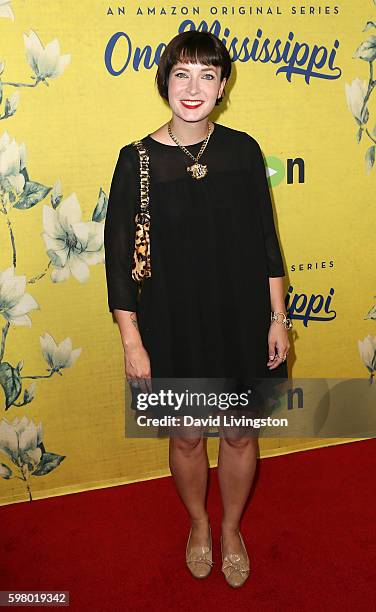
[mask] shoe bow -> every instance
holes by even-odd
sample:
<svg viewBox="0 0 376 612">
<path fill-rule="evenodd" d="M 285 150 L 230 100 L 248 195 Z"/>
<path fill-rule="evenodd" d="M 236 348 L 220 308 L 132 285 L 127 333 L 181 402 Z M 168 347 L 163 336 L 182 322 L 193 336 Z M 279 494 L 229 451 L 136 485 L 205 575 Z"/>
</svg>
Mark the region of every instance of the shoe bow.
<svg viewBox="0 0 376 612">
<path fill-rule="evenodd" d="M 195 547 L 197 548 L 192 548 L 187 558 L 187 563 L 205 563 L 213 567 L 214 563 L 214 562 L 207 558 L 206 555 L 211 550 L 207 547 Z"/>
<path fill-rule="evenodd" d="M 250 572 L 250 568 L 246 568 L 244 565 L 244 561 L 242 561 L 240 556 L 235 553 L 230 554 L 225 556 L 222 567 L 222 571 L 229 569 L 228 576 L 231 576 L 234 571 L 239 572 L 242 576 L 246 576 Z"/>
</svg>

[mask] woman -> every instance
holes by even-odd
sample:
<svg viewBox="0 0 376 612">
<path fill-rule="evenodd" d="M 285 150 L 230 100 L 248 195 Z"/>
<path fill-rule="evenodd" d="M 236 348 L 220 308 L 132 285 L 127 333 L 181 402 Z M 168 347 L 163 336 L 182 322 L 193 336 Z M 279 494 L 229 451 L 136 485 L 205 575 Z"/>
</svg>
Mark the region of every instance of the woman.
<svg viewBox="0 0 376 612">
<path fill-rule="evenodd" d="M 172 115 L 169 121 L 142 139 L 150 154 L 151 276 L 143 281 L 141 293 L 131 275 L 135 234 L 134 218 L 139 206 L 139 153 L 131 143 L 120 150 L 111 185 L 105 228 L 106 271 L 109 309 L 113 312 L 119 326 L 125 354 L 125 371 L 128 381 L 147 392 L 151 377 L 218 377 L 246 381 L 255 377 L 287 377 L 286 357 L 289 347 L 282 278 L 285 274 L 274 222 L 264 163 L 259 145 L 251 135 L 209 120 L 210 112 L 222 101 L 231 71 L 231 59 L 223 43 L 210 32 L 182 32 L 171 40 L 161 57 L 156 77 L 159 93 L 169 104 Z M 255 472 L 258 438 L 250 436 L 230 436 L 224 432 L 220 439 L 218 473 L 223 505 L 221 530 L 222 570 L 228 583 L 234 587 L 242 586 L 249 574 L 249 560 L 239 525 Z M 213 563 L 210 525 L 205 503 L 208 471 L 208 460 L 202 435 L 188 435 L 170 436 L 169 456 L 170 468 L 178 492 L 190 516 L 191 526 L 186 549 L 186 562 L 193 576 L 202 578 L 209 574 Z M 271 322 L 271 312 L 282 314 Z"/>
</svg>

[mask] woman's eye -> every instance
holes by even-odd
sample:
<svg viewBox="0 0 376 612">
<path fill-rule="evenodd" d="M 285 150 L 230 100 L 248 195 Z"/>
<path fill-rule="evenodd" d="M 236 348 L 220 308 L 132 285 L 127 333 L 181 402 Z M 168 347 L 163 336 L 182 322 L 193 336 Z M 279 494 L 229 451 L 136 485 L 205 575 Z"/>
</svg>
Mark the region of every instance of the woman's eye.
<svg viewBox="0 0 376 612">
<path fill-rule="evenodd" d="M 206 77 L 206 76 L 210 77 L 210 80 L 214 79 L 214 76 L 212 74 L 208 73 L 204 75 L 202 75 Z M 179 72 L 174 75 L 180 78 L 180 75 L 187 76 L 186 74 L 182 72 Z"/>
</svg>

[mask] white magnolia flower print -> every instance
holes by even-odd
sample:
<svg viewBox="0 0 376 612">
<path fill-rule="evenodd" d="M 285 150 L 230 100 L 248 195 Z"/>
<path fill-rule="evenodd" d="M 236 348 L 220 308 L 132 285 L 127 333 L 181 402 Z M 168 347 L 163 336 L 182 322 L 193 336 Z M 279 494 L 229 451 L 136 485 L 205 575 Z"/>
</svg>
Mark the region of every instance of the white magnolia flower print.
<svg viewBox="0 0 376 612">
<path fill-rule="evenodd" d="M 347 103 L 348 107 L 350 111 L 353 115 L 359 122 L 359 123 L 363 123 L 366 118 L 367 108 L 366 106 L 363 112 L 363 117 L 361 117 L 361 112 L 368 87 L 367 82 L 358 78 L 355 78 L 350 85 L 346 83 L 345 88 Z"/>
<path fill-rule="evenodd" d="M 27 60 L 37 77 L 41 79 L 50 78 L 56 78 L 62 74 L 65 68 L 69 63 L 71 58 L 71 54 L 60 55 L 60 46 L 58 40 L 54 39 L 44 47 L 36 33 L 31 29 L 29 34 L 23 33 Z"/>
<path fill-rule="evenodd" d="M 0 17 L 11 18 L 13 22 L 14 20 L 14 14 L 11 7 L 11 1 L 9 0 L 0 0 Z"/>
<path fill-rule="evenodd" d="M 8 117 L 14 114 L 18 108 L 20 96 L 19 92 L 15 91 L 8 99 L 7 110 L 7 115 Z"/>
<path fill-rule="evenodd" d="M 31 471 L 38 465 L 42 455 L 42 451 L 38 447 L 42 440 L 43 432 L 41 422 L 37 425 L 25 416 L 21 420 L 17 417 L 11 422 L 4 418 L 0 423 L 0 451 L 7 455 L 14 464 L 21 469 L 24 468 Z"/>
<path fill-rule="evenodd" d="M 35 382 L 34 382 L 30 384 L 30 385 L 24 392 L 24 399 L 26 402 L 27 403 L 31 402 L 34 399 L 35 395 L 35 391 L 37 383 Z"/>
<path fill-rule="evenodd" d="M 6 465 L 2 463 L 0 465 L 0 477 L 4 479 L 8 479 L 12 477 L 12 472 L 10 468 Z"/>
<path fill-rule="evenodd" d="M 24 143 L 18 144 L 15 139 L 11 139 L 7 131 L 5 131 L 0 139 L 0 182 L 2 178 L 7 178 L 19 195 L 22 192 L 25 184 L 25 180 L 24 175 L 20 172 L 25 168 L 26 158 L 26 148 Z"/>
<path fill-rule="evenodd" d="M 371 378 L 374 374 L 376 369 L 376 336 L 372 337 L 371 335 L 367 335 L 363 341 L 358 340 L 358 345 L 361 358 L 364 364 L 371 374 Z"/>
<path fill-rule="evenodd" d="M 26 283 L 26 276 L 22 275 L 16 275 L 14 267 L 12 266 L 0 272 L 0 314 L 8 321 L 12 324 L 20 326 L 22 325 L 31 326 L 31 320 L 27 313 L 34 309 L 39 309 L 39 306 L 31 294 L 25 293 Z"/>
<path fill-rule="evenodd" d="M 62 188 L 60 179 L 57 179 L 53 187 L 51 195 L 51 203 L 54 209 L 55 208 L 56 208 L 61 201 L 63 196 Z"/>
<path fill-rule="evenodd" d="M 367 319 L 371 319 L 376 320 L 376 304 L 372 306 L 364 318 Z M 376 296 L 374 296 L 375 297 L 376 299 Z"/>
<path fill-rule="evenodd" d="M 42 234 L 48 255 L 55 269 L 51 274 L 52 282 L 60 282 L 68 279 L 71 274 L 80 282 L 86 282 L 90 276 L 89 265 L 104 263 L 104 224 L 95 221 L 81 222 L 81 209 L 76 194 L 74 193 L 60 203 L 56 210 L 44 204 L 43 211 L 43 224 L 45 230 Z"/>
<path fill-rule="evenodd" d="M 52 336 L 46 332 L 44 336 L 40 336 L 41 349 L 44 357 L 50 368 L 56 370 L 69 367 L 73 365 L 81 353 L 82 349 L 78 348 L 72 350 L 72 343 L 71 338 L 67 337 L 57 345 Z"/>
</svg>

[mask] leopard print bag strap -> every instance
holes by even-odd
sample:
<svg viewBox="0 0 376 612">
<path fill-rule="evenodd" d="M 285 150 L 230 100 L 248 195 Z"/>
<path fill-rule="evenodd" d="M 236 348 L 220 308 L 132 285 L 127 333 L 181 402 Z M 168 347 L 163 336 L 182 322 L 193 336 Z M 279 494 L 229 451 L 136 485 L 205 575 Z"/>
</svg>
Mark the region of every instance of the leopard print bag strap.
<svg viewBox="0 0 376 612">
<path fill-rule="evenodd" d="M 133 261 L 132 274 L 133 280 L 140 282 L 147 277 L 151 277 L 150 240 L 150 224 L 151 220 L 149 206 L 149 155 L 146 147 L 142 140 L 137 140 L 131 143 L 138 149 L 140 164 L 140 208 L 135 217 L 136 230 L 135 231 L 135 245 Z"/>
</svg>

